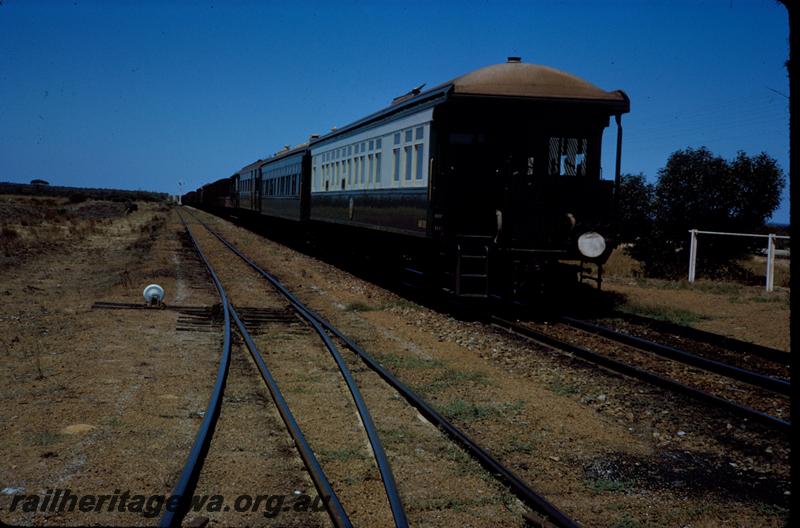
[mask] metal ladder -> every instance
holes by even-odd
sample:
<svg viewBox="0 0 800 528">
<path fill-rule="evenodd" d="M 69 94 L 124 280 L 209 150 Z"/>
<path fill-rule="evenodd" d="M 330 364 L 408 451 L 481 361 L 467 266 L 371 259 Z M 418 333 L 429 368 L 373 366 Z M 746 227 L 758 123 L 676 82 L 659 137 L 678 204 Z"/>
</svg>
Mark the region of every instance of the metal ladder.
<svg viewBox="0 0 800 528">
<path fill-rule="evenodd" d="M 487 236 L 471 235 L 459 235 L 457 239 L 456 251 L 457 257 L 455 275 L 455 292 L 457 296 L 471 298 L 487 298 L 489 294 L 489 249 L 492 238 Z"/>
</svg>

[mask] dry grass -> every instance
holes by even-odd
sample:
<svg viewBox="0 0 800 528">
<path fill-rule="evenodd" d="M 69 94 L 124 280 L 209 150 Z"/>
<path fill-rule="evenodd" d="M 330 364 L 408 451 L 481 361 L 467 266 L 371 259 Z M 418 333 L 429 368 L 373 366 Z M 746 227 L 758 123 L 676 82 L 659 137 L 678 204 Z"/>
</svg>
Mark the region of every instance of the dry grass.
<svg viewBox="0 0 800 528">
<path fill-rule="evenodd" d="M 618 247 L 611 254 L 604 268 L 604 272 L 606 276 L 621 278 L 639 277 L 643 276 L 643 271 L 641 263 L 634 259 L 627 254 L 624 247 Z"/>
<path fill-rule="evenodd" d="M 652 279 L 628 279 L 610 278 L 604 285 L 604 289 L 619 296 L 622 301 L 617 307 L 621 310 L 697 328 L 789 351 L 790 306 L 788 289 L 779 288 L 769 294 L 763 287 L 713 281 L 699 281 L 693 284 L 683 281 L 663 281 Z"/>
<path fill-rule="evenodd" d="M 126 216 L 126 204 L 104 201 L 89 200 L 71 201 L 67 198 L 39 197 L 0 195 L 0 269 L 18 265 L 31 258 L 99 234 L 113 236 L 113 220 Z M 163 226 L 163 216 L 161 209 L 156 209 L 150 222 L 146 222 L 141 228 L 142 237 L 150 241 Z"/>
<path fill-rule="evenodd" d="M 786 288 L 790 287 L 790 258 L 776 258 L 774 269 L 774 285 L 777 287 Z M 748 271 L 757 276 L 765 277 L 766 271 L 766 257 L 760 256 L 752 256 L 750 259 L 740 262 L 743 268 Z"/>
<path fill-rule="evenodd" d="M 613 251 L 604 269 L 605 276 L 621 279 L 635 278 L 637 279 L 645 277 L 641 263 L 630 256 L 626 253 L 624 247 L 619 247 Z M 751 273 L 757 282 L 764 283 L 766 271 L 766 257 L 754 255 L 747 259 L 739 261 L 739 265 L 747 272 Z M 774 272 L 774 286 L 780 288 L 790 288 L 790 260 L 786 258 L 776 258 Z M 729 284 L 733 286 L 740 283 L 733 280 L 713 281 L 718 284 Z M 690 286 L 685 278 L 676 282 L 686 287 Z M 698 268 L 697 277 L 702 280 L 703 270 Z M 757 281 L 760 276 L 763 281 Z"/>
<path fill-rule="evenodd" d="M 789 351 L 789 325 L 790 317 L 789 294 L 789 259 L 777 259 L 775 265 L 775 291 L 766 293 L 763 280 L 766 262 L 764 256 L 754 256 L 740 263 L 743 268 L 757 277 L 763 277 L 752 284 L 730 280 L 711 280 L 703 278 L 702 269 L 698 269 L 698 280 L 694 283 L 689 283 L 686 277 L 676 280 L 644 278 L 640 264 L 619 248 L 612 253 L 605 270 L 607 280 L 603 288 L 620 296 L 619 309 L 654 318 L 694 327 Z"/>
</svg>

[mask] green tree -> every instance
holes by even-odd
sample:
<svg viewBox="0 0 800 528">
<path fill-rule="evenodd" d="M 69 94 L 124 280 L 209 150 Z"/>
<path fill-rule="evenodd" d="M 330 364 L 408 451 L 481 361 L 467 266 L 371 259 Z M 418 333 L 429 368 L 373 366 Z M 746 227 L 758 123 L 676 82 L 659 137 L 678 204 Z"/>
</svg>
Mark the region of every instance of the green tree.
<svg viewBox="0 0 800 528">
<path fill-rule="evenodd" d="M 636 175 L 626 174 L 621 176 L 620 186 L 617 192 L 617 240 L 622 243 L 635 243 L 650 233 L 652 229 L 653 215 L 653 202 L 654 190 L 653 185 L 646 182 L 644 175 L 640 173 Z"/>
<path fill-rule="evenodd" d="M 653 218 L 649 235 L 639 239 L 630 253 L 643 262 L 649 275 L 675 276 L 684 274 L 687 268 L 689 229 L 734 232 L 757 232 L 763 230 L 765 223 L 780 203 L 780 194 L 785 184 L 785 177 L 774 159 L 764 153 L 752 157 L 741 151 L 731 162 L 711 153 L 705 146 L 695 149 L 689 148 L 673 153 L 660 171 L 653 198 Z M 735 270 L 735 260 L 751 248 L 752 240 L 729 237 L 708 237 L 703 239 L 703 246 L 698 258 L 704 269 L 727 273 Z"/>
<path fill-rule="evenodd" d="M 750 157 L 740 151 L 735 159 L 730 163 L 731 179 L 736 182 L 739 187 L 732 210 L 734 222 L 741 225 L 742 230 L 763 226 L 780 204 L 780 195 L 785 183 L 785 179 L 775 160 L 763 152 L 755 157 Z"/>
</svg>

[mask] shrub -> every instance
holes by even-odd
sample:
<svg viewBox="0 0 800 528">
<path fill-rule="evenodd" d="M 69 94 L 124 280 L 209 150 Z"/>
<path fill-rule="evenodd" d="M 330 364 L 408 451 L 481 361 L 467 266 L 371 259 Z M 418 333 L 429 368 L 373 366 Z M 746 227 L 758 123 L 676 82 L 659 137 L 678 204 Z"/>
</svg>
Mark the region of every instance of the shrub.
<svg viewBox="0 0 800 528">
<path fill-rule="evenodd" d="M 652 208 L 651 219 L 642 219 L 641 204 L 620 200 L 620 219 L 631 218 L 630 222 L 641 222 L 650 229 L 646 235 L 639 235 L 629 253 L 642 262 L 648 275 L 670 277 L 684 274 L 688 264 L 689 229 L 732 232 L 758 232 L 764 229 L 765 223 L 780 203 L 780 194 L 785 184 L 785 178 L 776 161 L 764 153 L 752 157 L 740 151 L 734 160 L 728 161 L 702 147 L 697 149 L 690 148 L 673 153 L 659 173 L 659 178 L 652 195 L 648 196 L 643 181 L 629 181 L 628 189 L 636 189 L 640 200 Z M 722 237 L 709 237 L 703 240 L 703 250 L 698 253 L 698 262 L 703 269 L 724 274 L 736 274 L 740 272 L 734 262 L 752 249 L 753 240 L 744 238 Z M 624 197 L 626 186 L 622 185 L 620 197 Z"/>
</svg>

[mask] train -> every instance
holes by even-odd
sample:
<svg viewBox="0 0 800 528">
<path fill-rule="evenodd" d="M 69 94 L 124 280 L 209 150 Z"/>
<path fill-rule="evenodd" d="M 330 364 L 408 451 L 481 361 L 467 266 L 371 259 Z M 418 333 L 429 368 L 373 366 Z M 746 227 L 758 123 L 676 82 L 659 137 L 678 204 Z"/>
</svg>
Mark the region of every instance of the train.
<svg viewBox="0 0 800 528">
<path fill-rule="evenodd" d="M 550 67 L 523 62 L 519 57 L 509 57 L 506 62 L 481 68 L 424 91 L 424 85 L 395 98 L 386 108 L 323 135 L 310 135 L 308 141 L 247 164 L 233 174 L 183 195 L 182 203 L 269 223 L 297 234 L 391 256 L 400 271 L 428 286 L 460 298 L 519 300 L 535 296 L 551 286 L 591 279 L 602 285 L 602 269 L 614 247 L 616 191 L 619 187 L 623 114 L 630 112 L 630 100 L 623 90 L 606 91 L 578 77 Z M 603 133 L 613 117 L 617 126 L 614 180 L 601 178 L 601 153 Z"/>
</svg>

